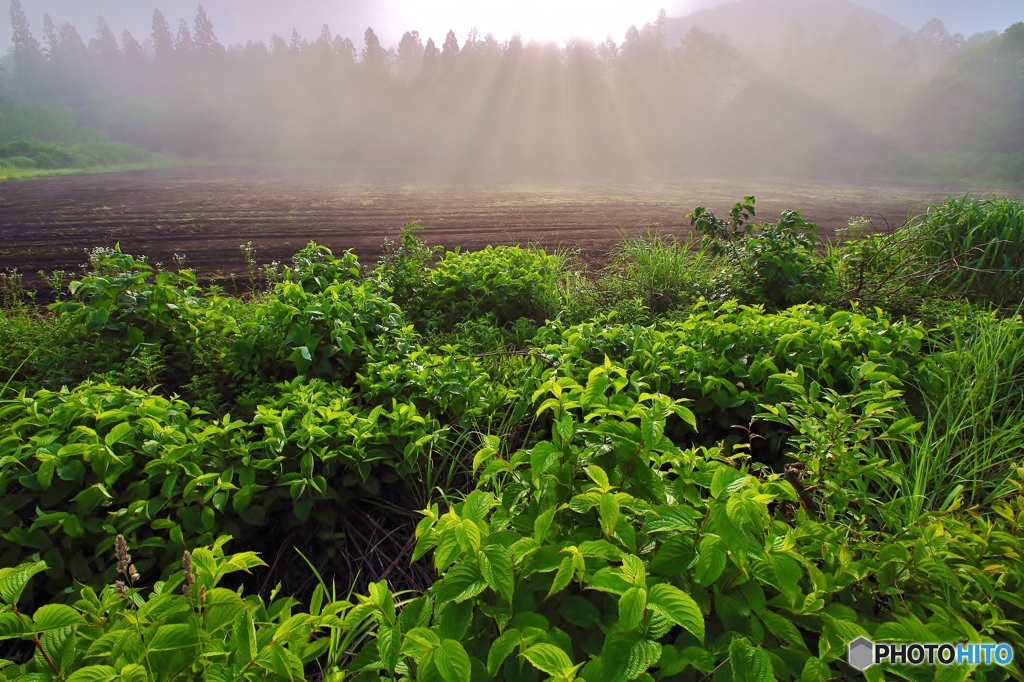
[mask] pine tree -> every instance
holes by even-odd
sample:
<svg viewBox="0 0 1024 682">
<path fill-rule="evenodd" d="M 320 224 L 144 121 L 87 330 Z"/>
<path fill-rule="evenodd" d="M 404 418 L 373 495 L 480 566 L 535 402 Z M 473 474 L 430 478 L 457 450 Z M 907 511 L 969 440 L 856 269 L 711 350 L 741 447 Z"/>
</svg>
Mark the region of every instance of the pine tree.
<svg viewBox="0 0 1024 682">
<path fill-rule="evenodd" d="M 12 42 L 15 77 L 21 86 L 29 91 L 33 91 L 38 84 L 38 78 L 43 65 L 43 54 L 38 42 L 31 32 L 30 27 L 19 0 L 11 0 L 10 11 L 10 18 L 13 31 Z"/>
<path fill-rule="evenodd" d="M 116 60 L 120 55 L 120 47 L 116 37 L 101 15 L 97 19 L 96 37 L 90 41 L 89 50 L 103 60 Z"/>
<path fill-rule="evenodd" d="M 212 22 L 208 17 L 202 5 L 199 3 L 198 11 L 194 24 L 194 48 L 196 52 L 207 56 L 215 54 L 219 52 L 221 47 L 217 41 Z"/>
<path fill-rule="evenodd" d="M 194 48 L 194 43 L 190 28 L 187 22 L 183 18 L 179 22 L 177 35 L 175 41 L 175 52 L 182 54 L 187 54 L 192 52 Z"/>
<path fill-rule="evenodd" d="M 423 69 L 425 72 L 432 73 L 436 70 L 439 64 L 440 56 L 440 52 L 432 39 L 428 39 L 428 40 L 424 50 L 423 61 Z"/>
<path fill-rule="evenodd" d="M 173 54 L 174 48 L 174 40 L 170 30 L 170 25 L 159 9 L 155 9 L 153 14 L 152 27 L 152 42 L 155 56 L 158 61 L 162 61 L 167 59 Z"/>
<path fill-rule="evenodd" d="M 131 65 L 142 64 L 145 59 L 145 51 L 141 45 L 127 29 L 122 34 L 121 41 L 123 54 L 127 63 Z"/>
<path fill-rule="evenodd" d="M 448 65 L 454 62 L 460 51 L 458 41 L 453 31 L 450 29 L 442 46 L 441 57 L 442 63 Z"/>
<path fill-rule="evenodd" d="M 48 13 L 44 13 L 43 20 L 43 35 L 46 46 L 45 53 L 48 59 L 52 59 L 56 53 L 59 44 L 55 25 Z"/>
<path fill-rule="evenodd" d="M 379 40 L 372 28 L 368 28 L 364 35 L 364 48 L 362 54 L 362 64 L 366 67 L 372 70 L 382 70 L 386 68 L 387 60 L 387 52 L 380 44 Z"/>
</svg>

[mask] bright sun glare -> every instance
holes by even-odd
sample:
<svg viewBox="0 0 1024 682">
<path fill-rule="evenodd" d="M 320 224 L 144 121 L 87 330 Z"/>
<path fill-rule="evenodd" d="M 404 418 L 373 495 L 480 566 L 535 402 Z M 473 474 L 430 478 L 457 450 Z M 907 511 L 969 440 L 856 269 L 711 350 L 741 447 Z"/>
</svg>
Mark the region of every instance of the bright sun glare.
<svg viewBox="0 0 1024 682">
<path fill-rule="evenodd" d="M 482 36 L 491 33 L 501 41 L 518 33 L 528 40 L 563 42 L 572 36 L 599 42 L 610 36 L 620 43 L 627 28 L 634 23 L 638 26 L 655 19 L 659 10 L 663 8 L 670 14 L 692 3 L 677 0 L 509 0 L 391 0 L 388 20 L 392 31 L 418 30 L 423 38 L 432 37 L 437 43 L 452 28 L 461 42 L 474 25 Z"/>
</svg>

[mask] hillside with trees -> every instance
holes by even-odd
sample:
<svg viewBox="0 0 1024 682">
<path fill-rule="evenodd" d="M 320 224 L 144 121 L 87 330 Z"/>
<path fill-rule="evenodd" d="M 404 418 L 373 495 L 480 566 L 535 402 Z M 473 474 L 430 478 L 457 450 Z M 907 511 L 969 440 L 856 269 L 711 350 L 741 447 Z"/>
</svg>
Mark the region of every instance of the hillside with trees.
<svg viewBox="0 0 1024 682">
<path fill-rule="evenodd" d="M 678 20 L 665 16 L 598 45 L 574 39 L 561 46 L 511 39 L 500 43 L 489 34 L 425 36 L 409 30 L 394 49 L 385 47 L 371 27 L 354 40 L 324 27 L 320 35 L 306 38 L 296 32 L 225 47 L 201 4 L 192 22 L 154 11 L 150 36 L 115 35 L 101 16 L 89 40 L 76 27 L 46 15 L 37 39 L 17 0 L 10 3 L 14 37 L 7 78 L 17 95 L 48 106 L 67 107 L 76 121 L 123 143 L 177 155 L 264 162 L 282 160 L 456 175 L 484 172 L 561 177 L 594 177 L 696 172 L 819 175 L 961 176 L 988 170 L 992 179 L 1022 179 L 1021 68 L 1021 28 L 967 38 L 949 34 L 937 20 L 916 33 L 842 0 L 816 1 L 813 13 L 803 0 L 731 3 Z M 995 155 L 993 164 L 978 163 L 986 155 Z"/>
</svg>

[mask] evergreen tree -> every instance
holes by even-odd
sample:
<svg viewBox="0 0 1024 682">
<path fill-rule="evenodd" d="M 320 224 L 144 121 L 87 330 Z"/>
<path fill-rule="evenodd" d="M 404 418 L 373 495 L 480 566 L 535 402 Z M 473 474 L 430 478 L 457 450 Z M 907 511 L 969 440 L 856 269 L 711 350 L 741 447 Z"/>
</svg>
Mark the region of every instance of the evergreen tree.
<svg viewBox="0 0 1024 682">
<path fill-rule="evenodd" d="M 441 57 L 441 62 L 446 65 L 453 63 L 459 54 L 460 50 L 457 39 L 453 31 L 450 29 L 442 46 Z"/>
<path fill-rule="evenodd" d="M 428 40 L 424 50 L 423 59 L 423 70 L 431 73 L 437 70 L 440 60 L 440 52 L 432 39 L 428 39 Z"/>
<path fill-rule="evenodd" d="M 122 34 L 121 40 L 122 52 L 128 64 L 140 64 L 144 62 L 145 58 L 145 51 L 143 47 L 133 35 L 126 29 Z"/>
<path fill-rule="evenodd" d="M 419 72 L 423 66 L 424 56 L 424 48 L 417 31 L 411 31 L 404 34 L 399 44 L 397 58 L 398 74 L 401 79 L 407 81 L 412 80 Z"/>
<path fill-rule="evenodd" d="M 19 0 L 11 0 L 10 11 L 10 19 L 13 31 L 12 42 L 15 76 L 19 84 L 27 91 L 33 91 L 37 88 L 43 64 L 43 54 L 38 42 L 31 32 L 30 27 Z"/>
<path fill-rule="evenodd" d="M 160 10 L 156 9 L 153 14 L 152 27 L 152 36 L 151 38 L 156 59 L 161 61 L 167 59 L 173 54 L 174 48 L 174 40 L 170 30 L 170 25 Z"/>
<path fill-rule="evenodd" d="M 59 43 L 55 25 L 48 13 L 44 13 L 43 20 L 43 37 L 46 45 L 45 54 L 48 58 L 52 58 L 58 48 Z"/>
<path fill-rule="evenodd" d="M 111 29 L 102 16 L 98 16 L 97 23 L 96 36 L 90 41 L 89 50 L 102 60 L 107 61 L 116 60 L 120 55 L 120 47 L 116 37 Z"/>
<path fill-rule="evenodd" d="M 340 62 L 346 65 L 354 65 L 356 61 L 356 49 L 354 43 L 347 37 L 336 36 L 333 42 L 333 52 Z"/>
<path fill-rule="evenodd" d="M 200 54 L 208 56 L 219 53 L 223 48 L 218 42 L 214 32 L 212 21 L 208 17 L 202 5 L 199 3 L 198 11 L 194 24 L 194 50 Z"/>
<path fill-rule="evenodd" d="M 366 67 L 372 70 L 385 70 L 387 63 L 387 52 L 380 44 L 379 40 L 372 28 L 368 28 L 364 35 L 364 48 L 362 54 L 362 64 Z"/>
<path fill-rule="evenodd" d="M 194 43 L 190 28 L 187 22 L 183 18 L 179 22 L 177 35 L 175 41 L 175 52 L 182 54 L 187 54 L 192 52 L 194 48 Z"/>
</svg>

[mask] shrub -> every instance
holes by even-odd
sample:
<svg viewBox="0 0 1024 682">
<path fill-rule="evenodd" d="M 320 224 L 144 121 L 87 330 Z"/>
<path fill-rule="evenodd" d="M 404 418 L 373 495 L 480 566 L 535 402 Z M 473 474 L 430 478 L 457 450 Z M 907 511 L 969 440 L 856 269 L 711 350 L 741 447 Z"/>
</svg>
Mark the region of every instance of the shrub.
<svg viewBox="0 0 1024 682">
<path fill-rule="evenodd" d="M 559 259 L 540 250 L 504 246 L 488 247 L 479 252 L 448 252 L 431 272 L 421 299 L 420 318 L 425 329 L 446 330 L 461 322 L 492 313 L 498 326 L 508 325 L 523 317 L 542 323 L 555 314 L 558 302 L 557 289 L 560 267 Z"/>
<path fill-rule="evenodd" d="M 777 223 L 762 223 L 756 235 L 750 219 L 754 216 L 754 197 L 747 197 L 744 201 L 734 205 L 727 223 L 702 207 L 698 207 L 689 217 L 696 230 L 705 236 L 705 245 L 714 254 L 724 259 L 722 269 L 715 281 L 716 296 L 721 300 L 734 299 L 747 303 L 763 303 L 774 308 L 821 300 L 821 293 L 831 275 L 826 262 L 817 251 L 817 226 L 803 220 L 799 211 L 784 211 Z"/>
</svg>

